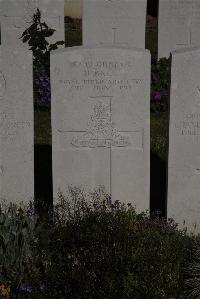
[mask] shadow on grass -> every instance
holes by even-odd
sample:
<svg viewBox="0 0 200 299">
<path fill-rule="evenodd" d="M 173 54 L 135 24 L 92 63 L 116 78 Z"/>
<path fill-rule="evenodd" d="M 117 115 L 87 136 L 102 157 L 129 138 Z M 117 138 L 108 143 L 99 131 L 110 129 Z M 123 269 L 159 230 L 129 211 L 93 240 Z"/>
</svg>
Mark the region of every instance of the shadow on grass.
<svg viewBox="0 0 200 299">
<path fill-rule="evenodd" d="M 150 186 L 150 207 L 151 213 L 156 210 L 158 210 L 162 211 L 161 217 L 166 217 L 166 161 L 165 161 L 161 159 L 155 154 L 151 152 L 150 157 Z"/>
<path fill-rule="evenodd" d="M 52 149 L 51 145 L 35 144 L 34 147 L 34 151 L 35 185 L 35 206 L 41 219 L 47 219 L 48 215 L 48 212 L 52 210 L 53 204 L 53 197 L 52 174 Z"/>
</svg>

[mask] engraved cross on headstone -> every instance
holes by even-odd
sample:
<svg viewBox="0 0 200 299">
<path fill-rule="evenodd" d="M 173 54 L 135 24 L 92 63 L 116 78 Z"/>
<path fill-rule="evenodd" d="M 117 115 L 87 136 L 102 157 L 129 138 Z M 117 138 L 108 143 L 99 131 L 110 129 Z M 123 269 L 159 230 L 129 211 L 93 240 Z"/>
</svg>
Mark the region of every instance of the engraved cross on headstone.
<svg viewBox="0 0 200 299">
<path fill-rule="evenodd" d="M 115 27 L 112 27 L 112 44 L 115 44 L 116 43 L 116 39 L 117 29 L 119 28 Z"/>
<path fill-rule="evenodd" d="M 188 33 L 188 37 L 187 35 L 188 42 L 186 43 L 182 42 L 184 43 L 177 43 L 176 46 L 191 46 L 192 42 L 192 34 L 191 29 Z"/>
<path fill-rule="evenodd" d="M 88 126 L 87 130 L 76 131 L 72 131 L 58 130 L 59 133 L 76 133 L 77 135 L 71 140 L 71 144 L 73 147 L 81 149 L 82 148 L 109 148 L 110 172 L 110 193 L 112 193 L 112 150 L 119 148 L 125 148 L 130 147 L 134 149 L 143 150 L 143 137 L 144 135 L 143 130 L 128 130 L 124 131 L 122 130 L 118 130 L 114 125 L 112 121 L 112 96 L 93 96 L 89 98 L 94 102 L 92 109 L 93 111 L 90 117 L 90 121 L 88 122 Z M 98 166 L 101 168 L 101 165 Z"/>
<path fill-rule="evenodd" d="M 0 100 L 3 99 L 4 95 L 6 91 L 6 80 L 4 75 L 0 70 Z"/>
</svg>

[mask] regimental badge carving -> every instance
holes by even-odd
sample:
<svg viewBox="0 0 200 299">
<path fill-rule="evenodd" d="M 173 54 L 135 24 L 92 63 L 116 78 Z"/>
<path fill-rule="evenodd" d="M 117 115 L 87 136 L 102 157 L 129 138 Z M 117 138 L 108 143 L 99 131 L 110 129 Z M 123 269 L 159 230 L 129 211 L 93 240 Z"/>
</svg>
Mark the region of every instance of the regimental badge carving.
<svg viewBox="0 0 200 299">
<path fill-rule="evenodd" d="M 80 136 L 75 137 L 71 142 L 72 145 L 76 147 L 106 147 L 110 148 L 111 146 L 118 147 L 126 147 L 130 145 L 130 136 L 122 135 L 114 126 L 111 118 L 112 118 L 110 106 L 105 104 L 101 102 L 97 102 L 93 108 L 93 114 L 91 115 L 90 120 L 88 124 L 88 128 L 86 132 Z"/>
<path fill-rule="evenodd" d="M 0 100 L 3 99 L 4 96 L 6 91 L 6 81 L 4 76 L 2 72 L 0 72 Z"/>
</svg>

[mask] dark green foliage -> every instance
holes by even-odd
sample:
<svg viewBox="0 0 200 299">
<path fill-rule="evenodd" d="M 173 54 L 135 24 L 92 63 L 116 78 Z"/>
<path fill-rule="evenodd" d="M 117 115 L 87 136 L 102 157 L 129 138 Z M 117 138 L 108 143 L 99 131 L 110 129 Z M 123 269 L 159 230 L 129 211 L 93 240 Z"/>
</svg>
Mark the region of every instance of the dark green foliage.
<svg viewBox="0 0 200 299">
<path fill-rule="evenodd" d="M 189 265 L 187 269 L 187 278 L 185 283 L 186 287 L 185 293 L 187 296 L 187 298 L 192 299 L 200 298 L 200 237 L 199 235 L 196 239 L 192 249 L 191 260 Z"/>
<path fill-rule="evenodd" d="M 47 287 L 46 296 L 53 298 L 146 298 L 182 298 L 184 285 L 184 269 L 189 261 L 192 238 L 187 237 L 184 231 L 178 231 L 174 222 L 155 217 L 151 219 L 144 213 L 136 214 L 135 209 L 130 205 L 126 206 L 118 202 L 112 203 L 108 195 L 101 189 L 91 194 L 85 194 L 83 190 L 76 188 L 69 188 L 68 198 L 60 197 L 60 205 L 54 210 L 55 224 L 51 229 L 44 230 L 40 238 L 39 249 L 43 248 L 43 254 L 37 257 L 40 261 L 45 260 L 46 267 L 43 281 Z"/>
<path fill-rule="evenodd" d="M 34 93 L 35 106 L 37 110 L 45 109 L 49 109 L 51 97 L 50 90 L 50 51 L 58 49 L 58 45 L 62 45 L 66 42 L 62 41 L 58 41 L 50 45 L 47 39 L 53 35 L 56 30 L 49 28 L 47 24 L 41 20 L 41 14 L 38 8 L 36 12 L 33 16 L 33 21 L 29 28 L 24 31 L 21 37 L 23 43 L 28 43 L 30 49 L 33 53 L 33 61 Z"/>
<path fill-rule="evenodd" d="M 65 41 L 57 41 L 57 42 L 53 44 L 49 44 L 49 43 L 46 39 L 54 34 L 55 30 L 48 27 L 46 23 L 41 21 L 41 13 L 39 9 L 38 8 L 36 12 L 33 16 L 33 22 L 30 27 L 25 30 L 21 36 L 23 43 L 28 42 L 30 48 L 29 49 L 33 51 L 34 62 L 34 66 L 44 67 L 46 69 L 50 68 L 49 67 L 49 59 L 50 51 L 53 50 L 57 49 L 59 45 L 63 45 Z"/>
<path fill-rule="evenodd" d="M 0 208 L 0 284 L 5 284 L 12 281 L 12 285 L 18 285 L 22 278 L 23 274 L 25 270 L 25 266 L 24 261 L 32 256 L 32 245 L 34 241 L 34 233 L 37 217 L 30 215 L 31 209 L 24 209 L 13 204 L 8 205 L 1 203 Z"/>
<path fill-rule="evenodd" d="M 82 298 L 102 298 L 137 299 L 184 298 L 184 286 L 185 270 L 190 261 L 191 250 L 195 238 L 187 236 L 185 231 L 179 231 L 172 220 L 160 219 L 156 216 L 149 218 L 146 213 L 137 214 L 132 206 L 112 201 L 102 187 L 91 193 L 87 193 L 78 188 L 70 188 L 65 198 L 60 194 L 58 205 L 54 209 L 54 224 L 44 223 L 36 226 L 36 230 L 29 237 L 33 241 L 26 243 L 31 245 L 28 259 L 23 259 L 23 267 L 19 272 L 9 267 L 9 279 L 1 279 L 1 281 L 11 288 L 12 298 L 16 298 L 13 294 L 18 294 L 19 298 Z M 23 225 L 25 218 L 25 213 L 23 217 L 19 219 L 19 224 L 15 224 L 16 228 L 12 228 L 12 232 Z M 3 231 L 6 226 L 2 224 Z"/>
</svg>

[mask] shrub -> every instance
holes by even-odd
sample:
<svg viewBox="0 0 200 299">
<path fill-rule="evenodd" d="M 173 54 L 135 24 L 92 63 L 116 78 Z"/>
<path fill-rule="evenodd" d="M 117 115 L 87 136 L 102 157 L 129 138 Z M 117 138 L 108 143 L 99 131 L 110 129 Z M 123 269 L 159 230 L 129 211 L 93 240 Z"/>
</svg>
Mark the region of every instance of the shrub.
<svg viewBox="0 0 200 299">
<path fill-rule="evenodd" d="M 87 193 L 78 188 L 69 188 L 68 197 L 60 196 L 60 204 L 54 209 L 55 224 L 50 231 L 44 231 L 42 240 L 43 254 L 41 259 L 46 258 L 45 281 L 47 288 L 46 296 L 52 296 L 51 298 L 168 298 L 181 298 L 184 281 L 183 270 L 188 261 L 192 239 L 186 236 L 185 231 L 178 231 L 176 224 L 171 220 L 160 219 L 156 216 L 150 219 L 146 213 L 137 214 L 134 208 L 130 205 L 126 205 L 119 202 L 112 202 L 109 196 L 101 188 L 92 193 Z"/>
<path fill-rule="evenodd" d="M 194 243 L 194 238 L 186 235 L 185 230 L 179 231 L 175 222 L 171 219 L 159 218 L 158 212 L 150 218 L 146 212 L 137 213 L 134 207 L 130 204 L 125 205 L 117 201 L 113 202 L 102 186 L 92 192 L 87 192 L 80 188 L 69 187 L 65 196 L 59 194 L 59 203 L 54 207 L 53 224 L 44 223 L 35 226 L 34 233 L 28 229 L 30 220 L 33 215 L 24 212 L 14 213 L 15 222 L 7 230 L 18 234 L 26 227 L 26 246 L 19 246 L 15 235 L 16 242 L 12 243 L 13 249 L 7 252 L 6 275 L 1 272 L 0 291 L 5 295 L 11 294 L 10 298 L 74 298 L 108 298 L 131 299 L 184 298 L 184 282 L 185 274 L 184 269 L 189 266 L 191 249 Z M 20 267 L 10 262 L 12 256 L 8 256 L 16 250 L 20 253 Z M 5 217 L 9 218 L 8 210 Z M 6 227 L 4 220 L 2 227 Z M 27 253 L 24 248 L 28 248 Z"/>
<path fill-rule="evenodd" d="M 191 298 L 195 299 L 200 298 L 200 240 L 199 236 L 198 236 L 195 241 L 194 245 L 192 249 L 192 254 L 191 261 L 189 265 L 186 270 L 187 279 L 185 281 L 185 287 L 186 291 L 185 292 L 187 296 L 187 298 Z"/>
<path fill-rule="evenodd" d="M 23 204 L 19 205 L 13 204 L 8 205 L 5 201 L 2 201 L 0 207 L 0 295 L 4 296 L 8 296 L 11 290 L 11 288 L 14 289 L 18 288 L 24 278 L 25 273 L 27 269 L 28 261 L 33 258 L 32 247 L 33 243 L 36 242 L 34 230 L 35 231 L 37 216 L 32 213 L 32 205 L 28 206 Z"/>
</svg>

